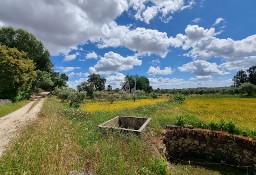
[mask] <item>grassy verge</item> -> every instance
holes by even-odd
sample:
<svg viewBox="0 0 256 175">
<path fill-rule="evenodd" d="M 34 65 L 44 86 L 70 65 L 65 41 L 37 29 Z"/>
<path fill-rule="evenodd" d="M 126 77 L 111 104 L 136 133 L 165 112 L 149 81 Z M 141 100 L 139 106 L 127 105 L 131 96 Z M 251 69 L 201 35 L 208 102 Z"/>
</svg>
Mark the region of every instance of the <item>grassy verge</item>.
<svg viewBox="0 0 256 175">
<path fill-rule="evenodd" d="M 26 100 L 23 100 L 23 101 L 12 103 L 8 103 L 0 106 L 0 117 L 2 117 L 22 107 L 28 103 L 30 101 Z"/>
<path fill-rule="evenodd" d="M 176 113 L 185 112 L 180 109 L 181 105 L 177 105 L 165 102 L 148 106 L 142 106 L 131 110 L 127 109 L 107 112 L 100 111 L 88 113 L 73 108 L 69 108 L 67 104 L 61 103 L 56 98 L 50 98 L 46 100 L 38 120 L 32 124 L 22 132 L 19 139 L 15 140 L 7 151 L 0 159 L 0 174 L 67 174 L 71 171 L 85 172 L 88 171 L 98 175 L 102 175 L 115 174 L 119 175 L 142 174 L 154 175 L 169 174 L 205 174 L 214 175 L 226 173 L 237 174 L 235 170 L 230 169 L 226 170 L 222 167 L 216 170 L 209 169 L 205 167 L 177 164 L 170 164 L 169 169 L 166 170 L 166 160 L 160 157 L 152 148 L 152 138 L 158 137 L 162 127 L 175 122 L 177 117 Z M 152 118 L 148 132 L 143 137 L 138 137 L 130 134 L 106 132 L 102 133 L 97 127 L 97 125 L 117 115 L 133 115 Z M 170 108 L 173 110 L 173 113 L 163 113 L 159 116 L 159 111 Z"/>
</svg>

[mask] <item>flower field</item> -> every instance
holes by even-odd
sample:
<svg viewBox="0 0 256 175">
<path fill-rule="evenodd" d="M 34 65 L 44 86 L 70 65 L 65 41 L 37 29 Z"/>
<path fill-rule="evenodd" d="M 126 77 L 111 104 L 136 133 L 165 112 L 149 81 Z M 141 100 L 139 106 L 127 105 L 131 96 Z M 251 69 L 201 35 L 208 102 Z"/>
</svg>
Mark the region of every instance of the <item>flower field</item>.
<svg viewBox="0 0 256 175">
<path fill-rule="evenodd" d="M 133 100 L 126 100 L 118 101 L 114 101 L 113 104 L 110 104 L 110 102 L 93 102 L 85 103 L 83 106 L 83 110 L 85 110 L 87 112 L 105 111 L 110 111 L 110 112 L 118 110 L 129 109 L 147 105 L 152 105 L 158 103 L 167 101 L 169 99 L 163 98 L 159 98 L 157 99 L 139 99 L 134 102 Z"/>
<path fill-rule="evenodd" d="M 254 98 L 194 98 L 192 99 L 187 99 L 183 105 L 182 104 L 182 109 L 190 112 L 193 113 L 200 119 L 207 122 L 213 121 L 217 121 L 221 119 L 227 120 L 235 122 L 235 124 L 245 128 L 251 129 L 255 129 L 256 127 L 256 99 Z"/>
</svg>

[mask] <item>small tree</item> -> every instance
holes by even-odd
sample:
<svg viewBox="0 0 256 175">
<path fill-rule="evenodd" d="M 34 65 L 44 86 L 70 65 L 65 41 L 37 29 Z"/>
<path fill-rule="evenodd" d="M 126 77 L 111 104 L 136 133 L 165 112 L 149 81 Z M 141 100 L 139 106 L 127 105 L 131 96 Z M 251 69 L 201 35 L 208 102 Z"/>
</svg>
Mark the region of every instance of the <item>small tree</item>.
<svg viewBox="0 0 256 175">
<path fill-rule="evenodd" d="M 239 70 L 235 76 L 234 76 L 232 80 L 234 81 L 234 86 L 236 87 L 242 85 L 244 83 L 248 82 L 248 77 L 245 71 L 243 70 L 240 71 Z"/>
<path fill-rule="evenodd" d="M 26 54 L 27 53 L 18 51 L 16 48 L 9 48 L 3 45 L 0 45 L 0 98 L 9 98 L 13 100 L 13 101 L 22 99 L 28 97 L 32 87 L 32 83 L 34 80 L 36 76 L 36 74 L 34 70 L 35 68 L 33 61 L 27 58 Z"/>
<path fill-rule="evenodd" d="M 245 94 L 247 94 L 247 96 L 251 96 L 255 94 L 256 90 L 256 86 L 250 83 L 245 83 L 241 85 L 239 89 L 240 93 Z"/>
<path fill-rule="evenodd" d="M 71 92 L 68 97 L 68 98 L 70 101 L 70 107 L 74 106 L 72 105 L 74 104 L 78 104 L 84 101 L 84 100 L 86 96 L 86 92 L 82 91 L 78 92 Z"/>
</svg>

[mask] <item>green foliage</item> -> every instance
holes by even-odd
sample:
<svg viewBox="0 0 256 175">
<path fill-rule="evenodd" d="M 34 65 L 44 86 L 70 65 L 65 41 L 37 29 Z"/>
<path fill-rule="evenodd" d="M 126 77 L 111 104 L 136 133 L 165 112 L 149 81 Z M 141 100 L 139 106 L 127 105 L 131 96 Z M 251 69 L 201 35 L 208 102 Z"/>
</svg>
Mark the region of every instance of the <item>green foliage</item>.
<svg viewBox="0 0 256 175">
<path fill-rule="evenodd" d="M 72 107 L 75 103 L 76 107 L 80 107 L 79 106 L 78 104 L 83 102 L 86 96 L 86 92 L 82 91 L 76 92 L 72 91 L 69 95 L 68 98 L 70 101 L 70 107 Z"/>
<path fill-rule="evenodd" d="M 170 97 L 169 102 L 173 102 L 181 104 L 185 101 L 185 96 L 181 94 L 174 94 L 174 95 Z"/>
<path fill-rule="evenodd" d="M 11 27 L 0 27 L 0 45 L 5 45 L 10 48 L 16 48 L 17 50 L 26 52 L 27 54 L 26 58 L 32 59 L 35 65 L 37 71 L 38 70 L 45 71 L 49 72 L 52 68 L 52 64 L 50 60 L 50 55 L 48 51 L 41 42 L 36 39 L 32 34 L 22 29 L 18 29 L 16 30 Z"/>
<path fill-rule="evenodd" d="M 158 97 L 156 93 L 152 93 L 150 94 L 153 99 L 157 99 Z"/>
<path fill-rule="evenodd" d="M 255 85 L 256 85 L 256 66 L 251 66 L 253 67 L 250 67 L 247 71 L 249 75 L 248 74 L 248 78 L 249 82 Z"/>
<path fill-rule="evenodd" d="M 256 86 L 250 83 L 243 83 L 239 88 L 240 93 L 243 94 L 247 94 L 247 96 L 251 96 L 255 94 L 256 90 Z"/>
<path fill-rule="evenodd" d="M 234 122 L 230 121 L 226 121 L 222 119 L 218 122 L 211 122 L 208 124 L 208 128 L 212 130 L 219 130 L 226 131 L 230 133 L 237 134 L 241 133 L 241 132 L 236 126 Z"/>
<path fill-rule="evenodd" d="M 105 89 L 106 78 L 105 80 L 105 78 L 101 78 L 99 74 L 92 74 L 88 76 L 88 78 L 87 82 L 91 84 L 96 91 L 101 91 Z"/>
<path fill-rule="evenodd" d="M 107 91 L 112 91 L 112 86 L 110 85 L 107 86 Z"/>
<path fill-rule="evenodd" d="M 73 89 L 65 87 L 60 87 L 62 88 L 56 88 L 54 92 L 54 93 L 57 97 L 63 101 L 68 100 L 66 101 L 70 101 L 70 106 L 71 108 L 74 104 L 75 105 L 78 107 L 79 102 L 80 103 L 83 102 L 86 97 L 86 92 L 84 91 L 80 91 L 78 92 Z"/>
<path fill-rule="evenodd" d="M 166 160 L 162 159 L 154 159 L 151 161 L 152 167 L 151 167 L 153 174 L 162 175 L 166 175 L 167 173 L 167 164 Z"/>
<path fill-rule="evenodd" d="M 49 91 L 53 88 L 54 84 L 54 82 L 52 80 L 51 74 L 49 72 L 37 70 L 36 73 L 37 74 L 36 79 L 34 82 L 34 86 L 35 90 L 39 88 L 44 90 Z"/>
<path fill-rule="evenodd" d="M 187 119 L 185 117 L 181 116 L 179 117 L 178 117 L 174 123 L 175 125 L 179 126 L 183 126 L 187 123 Z"/>
<path fill-rule="evenodd" d="M 82 82 L 81 84 L 77 86 L 77 90 L 80 91 L 86 91 L 87 92 L 87 96 L 91 98 L 92 99 L 94 99 L 94 85 L 88 82 Z"/>
<path fill-rule="evenodd" d="M 150 92 L 152 91 L 152 87 L 150 85 L 149 80 L 148 78 L 144 76 L 134 75 L 126 75 L 126 79 L 129 80 L 130 85 L 131 89 L 135 86 L 134 78 L 136 81 L 136 90 L 142 90 L 146 92 Z"/>
<path fill-rule="evenodd" d="M 109 104 L 113 104 L 113 103 L 115 99 L 113 95 L 111 95 L 108 97 L 108 101 L 111 103 Z"/>
<path fill-rule="evenodd" d="M 32 83 L 35 79 L 36 75 L 35 70 L 34 72 L 35 67 L 32 60 L 28 59 L 27 60 L 26 54 L 25 52 L 21 52 L 14 48 L 9 48 L 5 46 L 1 45 L 0 46 L 0 98 L 9 98 L 15 101 L 16 100 L 24 99 L 24 98 L 28 97 L 32 87 Z"/>
<path fill-rule="evenodd" d="M 0 109 L 0 117 L 2 117 L 20 108 L 25 105 L 30 101 L 27 100 L 22 100 L 22 101 L 11 103 L 1 104 Z"/>
<path fill-rule="evenodd" d="M 240 70 L 240 72 L 239 70 L 235 76 L 234 76 L 232 80 L 234 81 L 234 86 L 236 87 L 242 85 L 244 83 L 248 82 L 248 78 L 246 72 L 244 70 Z"/>
</svg>

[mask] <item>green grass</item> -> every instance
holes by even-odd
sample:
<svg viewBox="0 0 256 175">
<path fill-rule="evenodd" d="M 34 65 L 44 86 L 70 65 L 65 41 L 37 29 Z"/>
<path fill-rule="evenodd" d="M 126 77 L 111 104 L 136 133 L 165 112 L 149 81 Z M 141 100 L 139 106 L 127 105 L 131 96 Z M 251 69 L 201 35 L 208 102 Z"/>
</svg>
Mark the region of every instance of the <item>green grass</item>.
<svg viewBox="0 0 256 175">
<path fill-rule="evenodd" d="M 21 101 L 13 103 L 9 103 L 1 105 L 0 106 L 0 117 L 2 117 L 22 107 L 28 103 L 30 101 L 26 100 L 22 100 L 24 101 Z"/>
<path fill-rule="evenodd" d="M 33 123 L 27 128 L 23 130 L 18 139 L 13 141 L 10 148 L 0 159 L 0 174 L 67 174 L 71 171 L 83 172 L 88 171 L 98 175 L 103 175 L 114 174 L 121 175 L 146 174 L 151 175 L 160 174 L 190 174 L 194 175 L 201 174 L 217 175 L 222 174 L 241 174 L 241 172 L 230 168 L 224 167 L 211 168 L 207 167 L 178 164 L 171 163 L 166 169 L 166 160 L 159 156 L 152 147 L 154 139 L 159 140 L 159 138 L 162 128 L 169 124 L 177 123 L 177 117 L 181 115 L 190 115 L 189 111 L 183 109 L 183 105 L 165 102 L 148 106 L 143 106 L 130 110 L 125 109 L 120 111 L 106 112 L 101 111 L 89 113 L 86 113 L 78 109 L 68 107 L 68 104 L 61 103 L 55 98 L 50 98 L 46 100 L 38 120 Z M 97 128 L 97 125 L 117 115 L 129 115 L 145 117 L 151 117 L 150 127 L 144 136 L 139 137 L 134 135 L 121 133 L 103 132 Z M 167 109 L 171 110 L 167 113 L 165 112 L 159 113 Z M 198 116 L 193 114 L 196 122 Z"/>
</svg>

